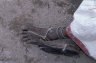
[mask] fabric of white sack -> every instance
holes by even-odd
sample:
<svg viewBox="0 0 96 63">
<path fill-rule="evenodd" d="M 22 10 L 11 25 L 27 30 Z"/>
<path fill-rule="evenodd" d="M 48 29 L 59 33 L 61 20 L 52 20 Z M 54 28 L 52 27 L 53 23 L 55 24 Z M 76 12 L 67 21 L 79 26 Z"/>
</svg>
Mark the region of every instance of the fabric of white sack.
<svg viewBox="0 0 96 63">
<path fill-rule="evenodd" d="M 74 14 L 74 19 L 72 23 L 71 23 L 69 27 L 68 26 L 66 30 L 67 32 L 67 33 L 71 39 L 73 39 L 76 44 L 88 55 L 96 60 L 96 0 L 83 0 L 83 1 L 77 10 Z"/>
</svg>

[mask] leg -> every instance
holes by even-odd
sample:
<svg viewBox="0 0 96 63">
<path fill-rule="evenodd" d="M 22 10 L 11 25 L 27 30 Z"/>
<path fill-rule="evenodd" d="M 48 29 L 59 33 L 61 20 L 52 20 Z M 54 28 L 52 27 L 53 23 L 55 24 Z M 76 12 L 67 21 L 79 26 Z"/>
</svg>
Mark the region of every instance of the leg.
<svg viewBox="0 0 96 63">
<path fill-rule="evenodd" d="M 29 28 L 24 28 L 22 31 L 22 41 L 26 43 L 30 43 L 36 45 L 42 50 L 48 53 L 57 54 L 63 54 L 67 56 L 73 56 L 79 54 L 80 49 L 79 48 L 77 45 L 73 44 L 64 43 L 63 46 L 64 47 L 59 47 L 60 45 L 58 47 L 58 44 L 53 46 L 50 46 L 49 44 L 48 45 L 46 41 L 41 41 L 40 39 L 44 38 L 43 39 L 53 40 L 61 38 L 65 38 L 67 36 L 63 33 L 64 29 L 65 28 L 60 27 L 62 28 L 48 28 L 50 29 L 42 28 L 38 28 L 33 26 Z M 49 43 L 52 44 L 53 45 L 51 42 Z"/>
<path fill-rule="evenodd" d="M 27 27 L 23 29 L 26 30 L 27 30 L 31 33 L 38 35 L 39 37 L 43 37 L 41 38 L 45 40 L 50 40 L 63 39 L 67 37 L 68 38 L 65 32 L 65 28 L 64 27 L 52 28 L 40 28 L 30 25 L 32 26 L 27 26 Z"/>
</svg>

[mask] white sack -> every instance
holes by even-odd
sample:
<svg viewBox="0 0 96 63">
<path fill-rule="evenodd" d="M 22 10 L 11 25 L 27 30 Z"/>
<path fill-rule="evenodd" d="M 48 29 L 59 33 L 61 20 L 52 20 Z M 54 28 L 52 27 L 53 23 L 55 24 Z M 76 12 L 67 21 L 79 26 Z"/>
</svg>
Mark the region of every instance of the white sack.
<svg viewBox="0 0 96 63">
<path fill-rule="evenodd" d="M 70 25 L 71 32 L 73 35 L 75 37 L 81 41 L 79 42 L 82 42 L 84 46 L 85 46 L 88 51 L 89 54 L 87 54 L 95 59 L 96 59 L 96 0 L 83 0 L 83 1 L 80 6 L 77 10 L 74 15 L 74 19 L 72 23 Z M 82 46 L 81 48 L 83 48 Z M 75 42 L 76 44 L 76 41 Z"/>
</svg>

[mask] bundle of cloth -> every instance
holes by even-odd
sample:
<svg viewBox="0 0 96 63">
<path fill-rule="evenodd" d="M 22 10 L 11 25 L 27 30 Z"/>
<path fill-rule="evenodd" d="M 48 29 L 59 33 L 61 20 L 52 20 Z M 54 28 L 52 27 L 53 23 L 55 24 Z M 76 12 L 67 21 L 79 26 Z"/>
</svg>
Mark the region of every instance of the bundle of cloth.
<svg viewBox="0 0 96 63">
<path fill-rule="evenodd" d="M 69 37 L 82 49 L 85 53 L 86 54 L 91 57 L 95 59 L 96 61 L 96 0 L 83 0 L 83 1 L 77 10 L 74 14 L 74 19 L 72 23 L 66 28 L 66 31 Z"/>
</svg>

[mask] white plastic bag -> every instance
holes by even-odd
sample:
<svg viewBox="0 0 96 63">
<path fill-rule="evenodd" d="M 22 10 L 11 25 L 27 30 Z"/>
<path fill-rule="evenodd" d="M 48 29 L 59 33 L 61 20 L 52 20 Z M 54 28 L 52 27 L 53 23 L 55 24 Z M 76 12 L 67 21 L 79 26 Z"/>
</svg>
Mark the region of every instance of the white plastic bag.
<svg viewBox="0 0 96 63">
<path fill-rule="evenodd" d="M 77 45 L 88 55 L 96 60 L 96 0 L 84 0 L 81 4 L 77 10 L 74 14 L 74 19 L 72 23 L 71 23 L 69 27 L 67 27 L 66 32 L 67 30 L 67 34 L 68 34 L 70 38 L 72 38 Z"/>
</svg>

